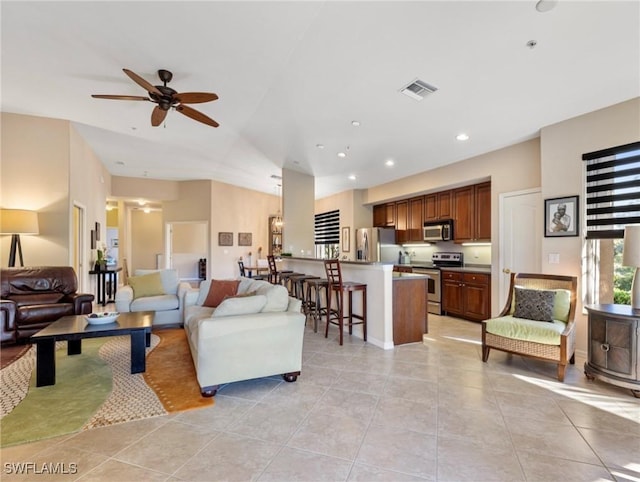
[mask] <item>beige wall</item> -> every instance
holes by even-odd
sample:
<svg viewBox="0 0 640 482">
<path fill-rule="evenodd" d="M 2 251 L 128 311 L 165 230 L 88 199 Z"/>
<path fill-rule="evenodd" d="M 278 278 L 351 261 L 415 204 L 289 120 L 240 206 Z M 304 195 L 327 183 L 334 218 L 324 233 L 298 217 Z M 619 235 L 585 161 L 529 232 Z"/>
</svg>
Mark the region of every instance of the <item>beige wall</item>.
<svg viewBox="0 0 640 482">
<path fill-rule="evenodd" d="M 179 182 L 175 181 L 156 180 L 154 179 L 113 176 L 111 183 L 111 196 L 125 198 L 138 198 L 148 200 L 166 201 L 179 199 Z"/>
<path fill-rule="evenodd" d="M 152 211 L 146 214 L 141 210 L 131 210 L 131 249 L 130 266 L 133 274 L 137 269 L 156 269 L 157 254 L 162 254 L 164 250 L 162 213 L 158 211 Z"/>
<path fill-rule="evenodd" d="M 262 247 L 263 259 L 268 253 L 268 217 L 277 213 L 279 205 L 279 197 L 211 180 L 211 246 L 208 267 L 209 278 L 221 279 L 239 276 L 237 261 L 241 255 L 244 259 L 250 251 L 254 260 L 256 259 L 258 247 Z M 233 232 L 233 246 L 218 246 L 218 232 Z M 245 232 L 252 233 L 252 247 L 238 246 L 238 232 Z"/>
<path fill-rule="evenodd" d="M 579 280 L 579 300 L 577 314 L 578 325 L 577 338 L 578 349 L 585 353 L 587 344 L 586 317 L 582 309 L 580 285 L 581 270 L 581 255 L 585 222 L 583 214 L 584 205 L 583 192 L 583 167 L 582 154 L 626 144 L 640 140 L 640 97 L 552 125 L 543 128 L 541 132 L 541 156 L 542 194 L 544 199 L 576 195 L 580 195 L 580 236 L 564 238 L 544 238 L 542 246 L 542 264 L 541 269 L 543 273 L 566 274 L 577 276 Z M 559 254 L 560 264 L 549 264 L 548 259 L 551 253 Z"/>
<path fill-rule="evenodd" d="M 314 216 L 315 190 L 315 180 L 313 176 L 286 169 L 282 169 L 283 199 L 283 252 L 288 252 L 295 256 L 314 256 Z"/>
</svg>

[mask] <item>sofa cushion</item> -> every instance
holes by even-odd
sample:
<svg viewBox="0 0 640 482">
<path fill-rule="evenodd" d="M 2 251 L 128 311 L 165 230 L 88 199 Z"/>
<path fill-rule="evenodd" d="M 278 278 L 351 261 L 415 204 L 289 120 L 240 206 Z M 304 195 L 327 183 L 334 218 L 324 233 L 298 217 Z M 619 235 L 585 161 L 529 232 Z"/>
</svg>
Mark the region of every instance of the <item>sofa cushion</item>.
<svg viewBox="0 0 640 482">
<path fill-rule="evenodd" d="M 540 323 L 539 321 L 513 317 L 509 315 L 502 317 L 486 320 L 486 331 L 492 334 L 508 338 L 550 345 L 560 345 L 561 335 L 566 328 L 566 324 L 558 320 L 554 320 L 549 323 Z"/>
<path fill-rule="evenodd" d="M 515 309 L 513 315 L 516 318 L 521 318 L 539 321 L 551 322 L 553 319 L 553 312 L 556 293 L 552 290 L 527 289 L 515 287 Z"/>
<path fill-rule="evenodd" d="M 214 308 L 206 307 L 197 305 L 193 305 L 185 308 L 184 317 L 184 323 L 185 327 L 193 328 L 198 321 L 199 320 L 209 318 L 213 315 Z"/>
<path fill-rule="evenodd" d="M 179 281 L 178 274 L 176 269 L 167 269 L 155 270 L 139 269 L 135 271 L 135 276 L 157 273 L 159 273 L 164 291 L 165 294 L 177 294 L 178 290 Z"/>
<path fill-rule="evenodd" d="M 258 313 L 263 309 L 267 302 L 266 296 L 262 295 L 255 295 L 253 296 L 230 297 L 223 300 L 214 311 L 212 316 L 213 318 L 220 317 L 241 315 Z"/>
<path fill-rule="evenodd" d="M 246 278 L 241 280 L 238 289 L 239 293 L 254 291 L 259 295 L 263 295 L 267 297 L 267 302 L 261 312 L 280 312 L 288 310 L 289 296 L 288 290 L 283 286 L 279 285 L 275 285 L 263 280 L 255 280 Z"/>
<path fill-rule="evenodd" d="M 226 297 L 235 295 L 238 291 L 239 280 L 218 280 L 212 279 L 210 285 L 208 293 L 203 303 L 203 306 L 212 307 L 217 307 Z"/>
<path fill-rule="evenodd" d="M 166 294 L 162 282 L 160 272 L 154 272 L 152 273 L 130 277 L 128 279 L 128 284 L 132 287 L 134 299 L 154 296 Z"/>
<path fill-rule="evenodd" d="M 179 300 L 177 296 L 168 294 L 162 294 L 164 295 L 148 296 L 134 299 L 130 305 L 130 311 L 134 312 L 147 311 L 166 311 L 179 309 Z"/>
</svg>

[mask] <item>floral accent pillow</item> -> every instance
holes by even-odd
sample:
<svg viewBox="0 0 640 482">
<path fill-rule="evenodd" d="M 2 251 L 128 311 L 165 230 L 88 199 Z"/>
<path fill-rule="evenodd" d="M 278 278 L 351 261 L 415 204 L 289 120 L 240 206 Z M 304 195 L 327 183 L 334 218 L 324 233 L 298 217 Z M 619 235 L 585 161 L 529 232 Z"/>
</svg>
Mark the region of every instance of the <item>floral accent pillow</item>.
<svg viewBox="0 0 640 482">
<path fill-rule="evenodd" d="M 515 287 L 515 310 L 513 314 L 514 317 L 528 319 L 538 321 L 553 322 L 553 311 L 556 292 L 551 290 L 542 290 L 521 288 Z"/>
</svg>

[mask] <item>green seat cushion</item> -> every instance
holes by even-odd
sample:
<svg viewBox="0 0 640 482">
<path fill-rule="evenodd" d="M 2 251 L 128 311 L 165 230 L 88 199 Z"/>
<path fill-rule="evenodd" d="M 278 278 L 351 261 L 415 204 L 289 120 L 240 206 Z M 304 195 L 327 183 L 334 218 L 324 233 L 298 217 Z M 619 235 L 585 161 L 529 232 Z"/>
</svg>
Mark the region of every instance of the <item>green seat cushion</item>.
<svg viewBox="0 0 640 482">
<path fill-rule="evenodd" d="M 560 345 L 561 335 L 564 331 L 566 327 L 566 323 L 558 320 L 542 323 L 538 321 L 520 318 L 516 318 L 510 315 L 486 320 L 486 331 L 492 334 L 508 338 L 550 345 Z"/>
</svg>

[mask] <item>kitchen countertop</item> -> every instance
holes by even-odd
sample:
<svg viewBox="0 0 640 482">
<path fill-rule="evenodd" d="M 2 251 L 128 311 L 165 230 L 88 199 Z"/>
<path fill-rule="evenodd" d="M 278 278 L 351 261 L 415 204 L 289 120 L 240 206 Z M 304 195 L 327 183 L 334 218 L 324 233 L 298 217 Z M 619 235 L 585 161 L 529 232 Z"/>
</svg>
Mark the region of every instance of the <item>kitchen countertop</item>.
<svg viewBox="0 0 640 482">
<path fill-rule="evenodd" d="M 469 265 L 461 267 L 441 267 L 438 269 L 442 270 L 462 272 L 470 272 L 487 274 L 491 274 L 491 266 L 485 265 Z M 415 269 L 432 269 L 437 268 L 433 265 L 421 264 L 411 264 L 410 266 Z M 408 266 L 406 265 L 396 265 L 399 266 Z"/>
<path fill-rule="evenodd" d="M 393 281 L 399 280 L 422 279 L 428 279 L 429 277 L 428 275 L 424 274 L 415 273 L 401 272 L 393 272 L 392 275 Z"/>
</svg>

